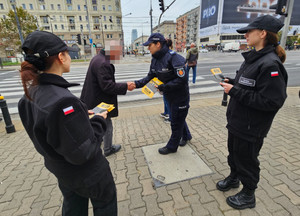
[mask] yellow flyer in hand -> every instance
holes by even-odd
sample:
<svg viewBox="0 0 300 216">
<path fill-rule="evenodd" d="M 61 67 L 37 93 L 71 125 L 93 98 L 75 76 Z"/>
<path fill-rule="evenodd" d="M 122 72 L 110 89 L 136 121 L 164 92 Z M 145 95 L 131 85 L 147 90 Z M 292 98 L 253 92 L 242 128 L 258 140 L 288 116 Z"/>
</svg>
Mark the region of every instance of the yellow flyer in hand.
<svg viewBox="0 0 300 216">
<path fill-rule="evenodd" d="M 219 68 L 213 68 L 212 67 L 211 72 L 217 80 L 221 82 L 224 81 L 225 78 L 223 74 L 222 73 L 221 69 Z"/>
<path fill-rule="evenodd" d="M 158 86 L 164 83 L 162 82 L 156 77 L 155 77 L 142 88 L 142 92 L 149 97 L 152 98 L 157 91 L 158 91 L 156 87 L 155 86 L 155 85 Z"/>
<path fill-rule="evenodd" d="M 115 108 L 113 104 L 107 104 L 103 102 L 102 102 L 93 109 L 94 113 L 101 113 L 105 111 L 108 111 L 109 112 Z"/>
</svg>

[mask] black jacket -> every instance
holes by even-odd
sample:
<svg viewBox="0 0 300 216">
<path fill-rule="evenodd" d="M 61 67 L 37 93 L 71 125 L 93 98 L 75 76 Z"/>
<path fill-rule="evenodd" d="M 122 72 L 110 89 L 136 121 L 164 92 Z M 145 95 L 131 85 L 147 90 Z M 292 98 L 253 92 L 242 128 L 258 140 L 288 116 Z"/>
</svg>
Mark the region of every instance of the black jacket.
<svg viewBox="0 0 300 216">
<path fill-rule="evenodd" d="M 92 59 L 89 66 L 83 87 L 80 99 L 87 105 L 88 109 L 92 109 L 102 102 L 110 104 L 114 104 L 115 109 L 109 112 L 108 116 L 113 117 L 118 116 L 118 108 L 117 95 L 125 95 L 127 91 L 127 83 L 115 83 L 115 68 L 113 64 L 110 64 L 110 62 L 105 55 L 104 51 L 102 51 Z"/>
<path fill-rule="evenodd" d="M 70 92 L 67 88 L 75 85 L 69 83 L 63 78 L 57 75 L 44 73 L 40 75 L 39 85 L 31 88 L 29 92 L 33 101 L 28 100 L 24 95 L 20 100 L 18 105 L 19 113 L 23 124 L 36 149 L 44 158 L 46 168 L 51 172 L 66 186 L 73 189 L 91 186 L 101 181 L 102 190 L 114 192 L 114 182 L 111 173 L 108 161 L 103 156 L 100 146 L 106 127 L 105 121 L 103 117 L 95 115 L 93 118 L 89 119 L 87 108 L 81 101 Z"/>
<path fill-rule="evenodd" d="M 275 52 L 275 48 L 272 46 L 268 46 L 257 52 L 254 50 L 242 54 L 245 59 L 244 63 L 241 66 L 234 80 L 229 81 L 235 86 L 229 91 L 230 99 L 227 111 L 227 118 L 228 122 L 227 127 L 233 134 L 250 141 L 254 141 L 258 138 L 262 138 L 266 136 L 270 128 L 276 113 L 282 107 L 287 96 L 286 91 L 288 75 L 285 69 L 279 58 Z"/>
<path fill-rule="evenodd" d="M 190 100 L 189 99 L 188 75 L 185 69 L 185 59 L 174 51 L 168 49 L 168 48 L 165 44 L 162 49 L 154 54 L 151 62 L 149 74 L 144 78 L 135 82 L 137 88 L 140 88 L 147 84 L 150 80 L 156 77 L 165 84 L 159 85 L 159 90 L 163 92 L 164 95 L 170 103 L 174 103 L 178 104 L 185 103 Z"/>
</svg>

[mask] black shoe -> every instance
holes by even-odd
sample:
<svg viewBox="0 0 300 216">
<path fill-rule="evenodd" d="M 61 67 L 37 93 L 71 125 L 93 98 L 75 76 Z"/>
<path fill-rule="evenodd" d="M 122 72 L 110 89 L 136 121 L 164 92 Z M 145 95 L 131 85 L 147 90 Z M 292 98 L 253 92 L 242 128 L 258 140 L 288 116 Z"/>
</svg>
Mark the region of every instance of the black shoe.
<svg viewBox="0 0 300 216">
<path fill-rule="evenodd" d="M 226 200 L 227 204 L 233 208 L 238 209 L 254 208 L 256 204 L 255 194 L 254 193 L 251 195 L 247 195 L 242 189 L 242 191 L 233 196 L 228 196 Z"/>
<path fill-rule="evenodd" d="M 121 149 L 121 145 L 112 145 L 111 149 L 109 151 L 105 151 L 104 154 L 106 157 L 117 152 Z"/>
<path fill-rule="evenodd" d="M 166 147 L 161 147 L 163 148 L 159 148 L 158 152 L 161 154 L 165 155 L 170 153 L 174 153 L 178 151 L 177 150 L 173 150 Z"/>
<path fill-rule="evenodd" d="M 225 179 L 218 182 L 217 182 L 216 186 L 218 190 L 223 191 L 227 191 L 231 189 L 232 188 L 238 188 L 240 183 L 238 178 L 233 178 L 230 176 L 226 177 Z"/>
<path fill-rule="evenodd" d="M 185 140 L 181 139 L 179 143 L 179 146 L 183 146 L 182 147 L 186 145 L 188 141 L 192 140 L 191 139 Z"/>
</svg>

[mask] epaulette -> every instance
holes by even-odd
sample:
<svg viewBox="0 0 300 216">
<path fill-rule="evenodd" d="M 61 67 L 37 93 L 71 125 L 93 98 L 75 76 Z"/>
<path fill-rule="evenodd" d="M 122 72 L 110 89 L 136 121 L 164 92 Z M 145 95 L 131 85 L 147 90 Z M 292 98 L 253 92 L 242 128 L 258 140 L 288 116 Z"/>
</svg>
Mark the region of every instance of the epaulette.
<svg viewBox="0 0 300 216">
<path fill-rule="evenodd" d="M 172 55 L 176 54 L 176 52 L 172 50 L 169 50 L 169 53 Z"/>
</svg>

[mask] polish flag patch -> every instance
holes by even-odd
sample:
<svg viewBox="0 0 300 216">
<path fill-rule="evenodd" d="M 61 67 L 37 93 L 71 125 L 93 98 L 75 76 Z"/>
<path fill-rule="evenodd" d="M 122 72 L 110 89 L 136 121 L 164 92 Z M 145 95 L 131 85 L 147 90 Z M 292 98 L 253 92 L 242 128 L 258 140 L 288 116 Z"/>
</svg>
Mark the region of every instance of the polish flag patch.
<svg viewBox="0 0 300 216">
<path fill-rule="evenodd" d="M 271 72 L 271 77 L 279 76 L 279 75 L 278 71 L 274 71 L 276 72 Z"/>
<path fill-rule="evenodd" d="M 64 115 L 66 115 L 70 114 L 74 112 L 74 110 L 73 106 L 69 106 L 69 107 L 63 109 Z"/>
</svg>

